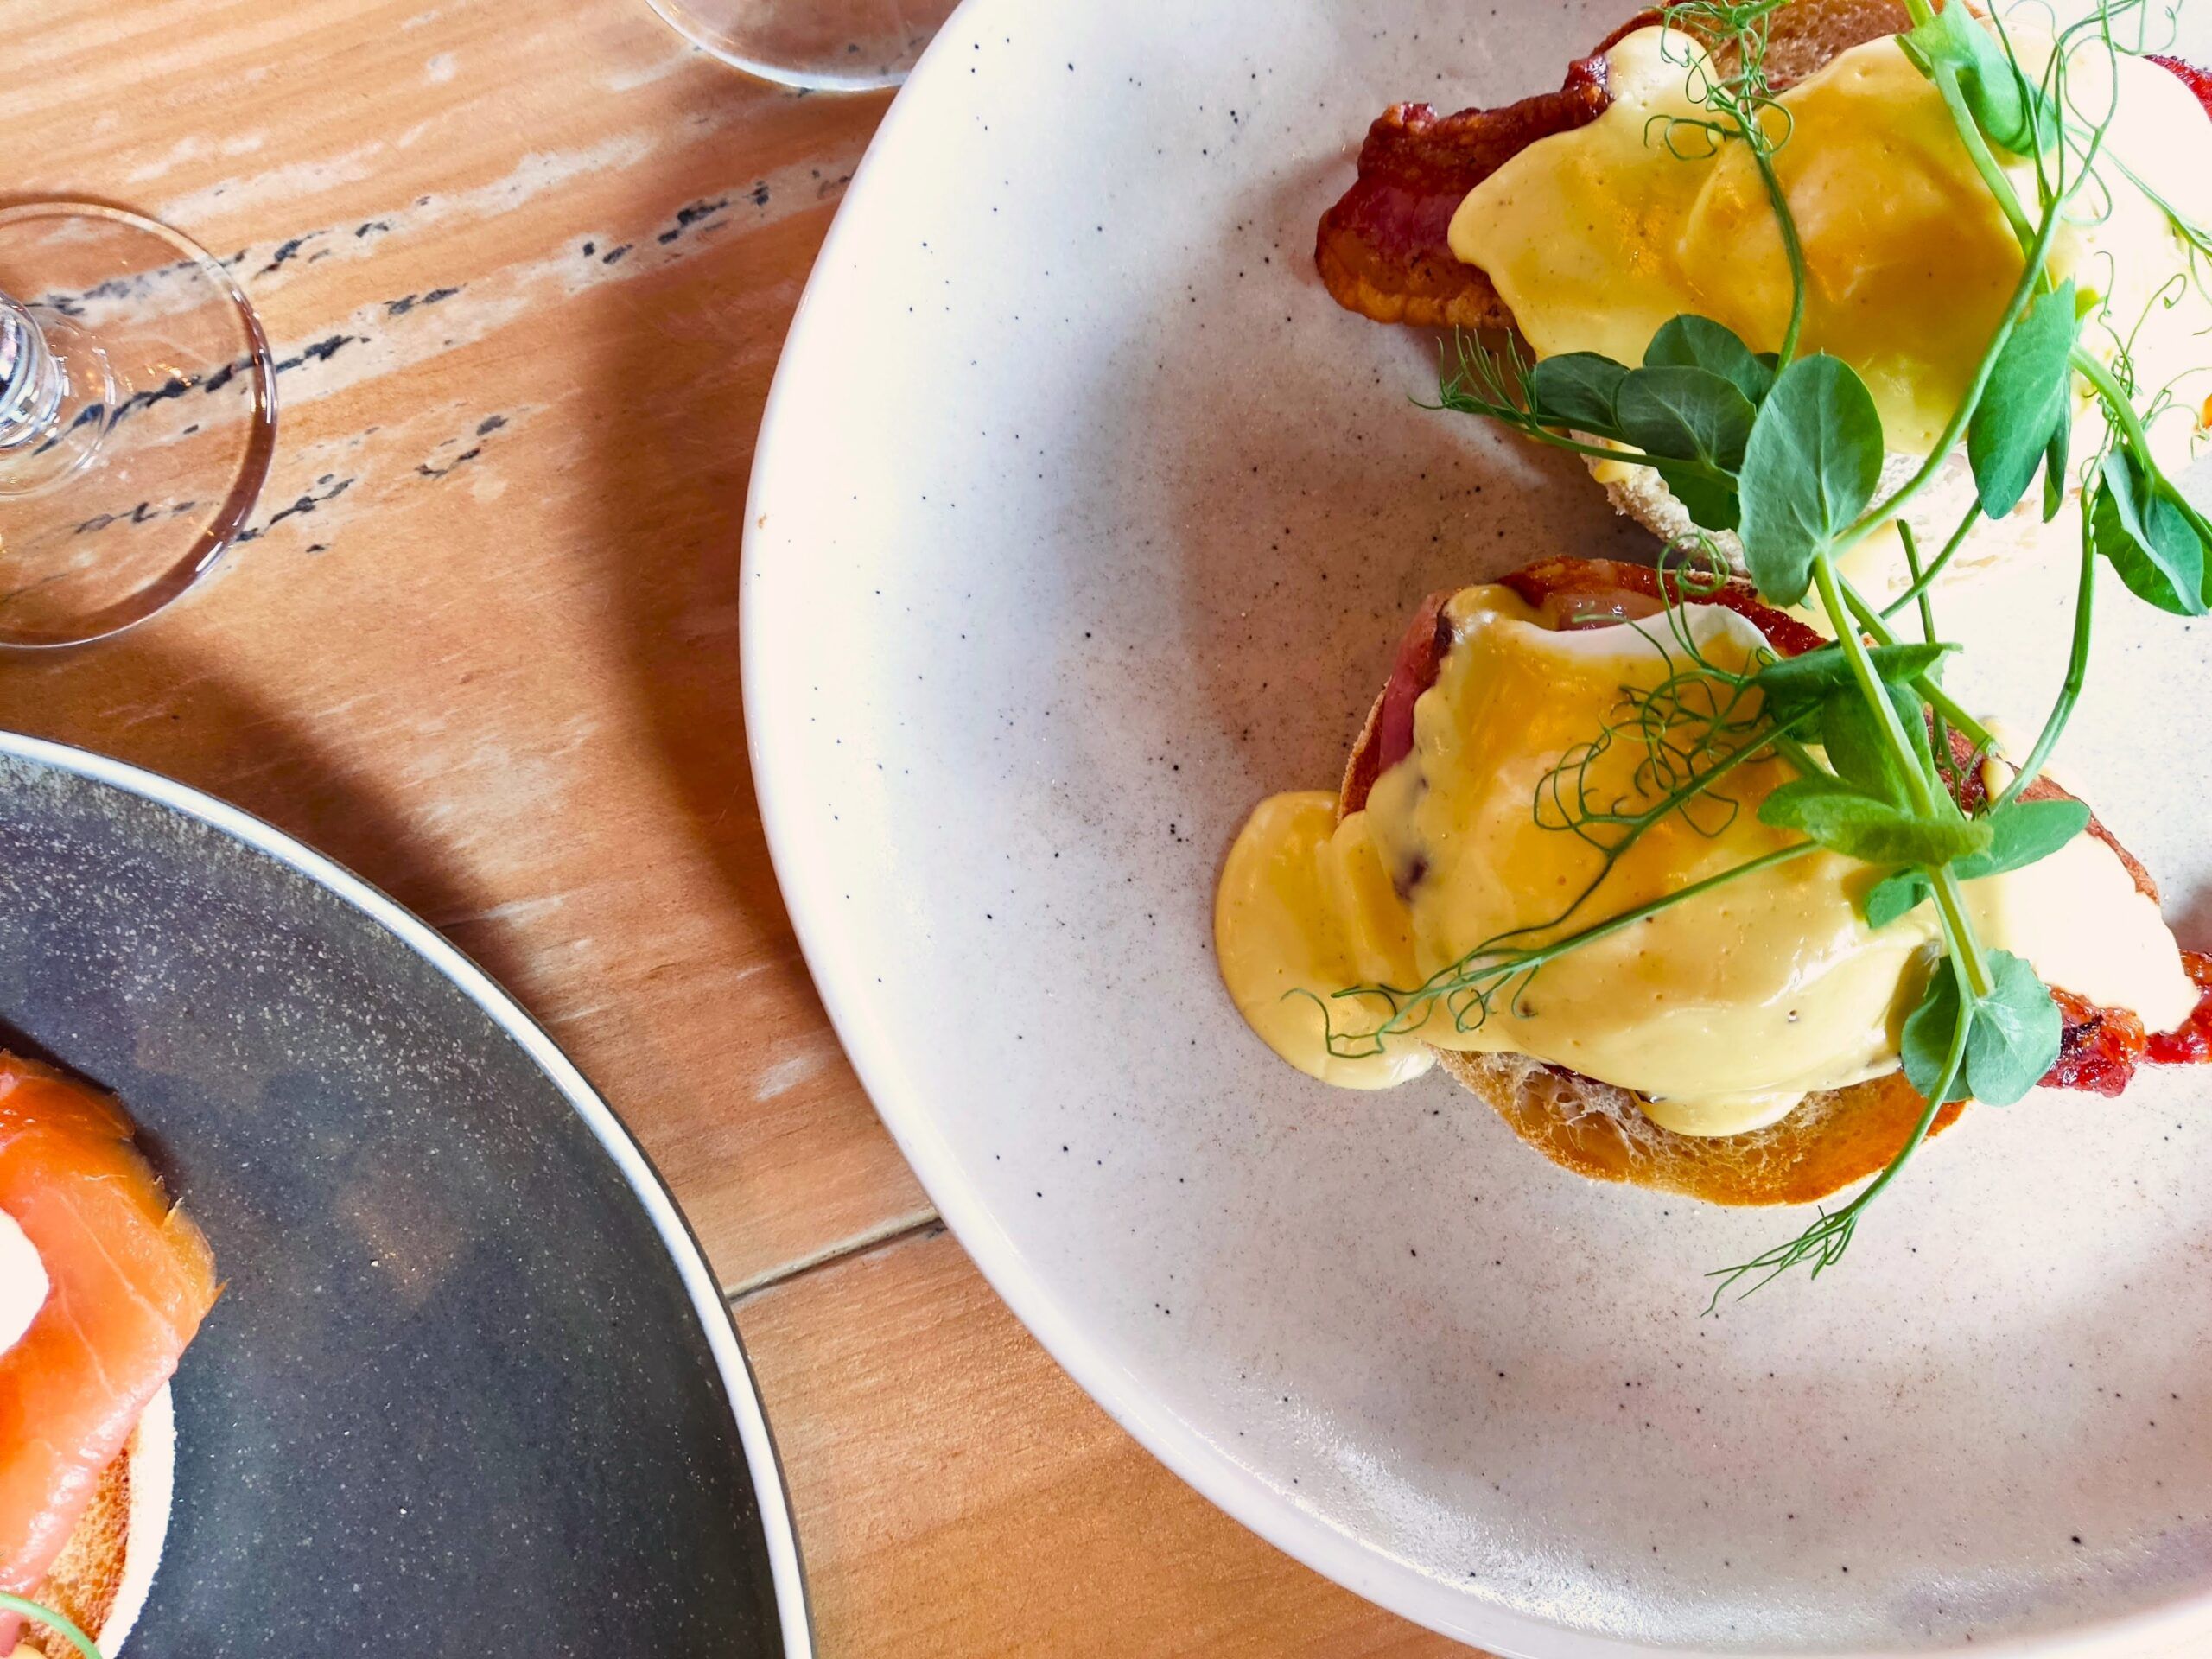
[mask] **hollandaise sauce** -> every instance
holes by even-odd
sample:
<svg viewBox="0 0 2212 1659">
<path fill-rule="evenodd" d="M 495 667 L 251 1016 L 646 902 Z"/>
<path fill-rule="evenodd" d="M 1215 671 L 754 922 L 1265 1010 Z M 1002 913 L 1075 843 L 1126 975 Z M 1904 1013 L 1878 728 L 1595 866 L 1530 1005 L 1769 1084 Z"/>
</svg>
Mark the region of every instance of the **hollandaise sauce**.
<svg viewBox="0 0 2212 1659">
<path fill-rule="evenodd" d="M 1719 717 L 1744 717 L 1742 706 L 1700 708 L 1698 664 L 1735 675 L 1757 668 L 1764 641 L 1754 623 L 1718 605 L 1688 604 L 1669 617 L 1559 631 L 1509 588 L 1465 588 L 1446 608 L 1452 643 L 1414 709 L 1412 749 L 1380 773 L 1361 810 L 1341 815 L 1333 792 L 1273 796 L 1256 809 L 1230 849 L 1214 907 L 1218 961 L 1234 1001 L 1255 1032 L 1284 1059 L 1322 1080 L 1350 1087 L 1388 1087 L 1428 1069 L 1434 1048 L 1516 1052 L 1634 1091 L 1662 1126 L 1693 1135 L 1732 1135 L 1777 1122 L 1804 1096 L 1896 1070 L 1902 1020 L 1920 995 L 1941 936 L 1929 906 L 1872 931 L 1857 906 L 1880 870 L 1820 849 L 1737 878 L 1566 952 L 1487 998 L 1408 1001 L 1406 994 L 1501 938 L 1522 950 L 1567 937 L 1797 842 L 1798 836 L 1758 822 L 1758 804 L 1796 772 L 1768 751 L 1744 762 L 1625 844 L 1624 825 L 1683 782 L 1680 749 L 1719 733 L 1703 765 L 1728 752 Z M 2038 864 L 1967 884 L 1967 907 L 1983 943 L 2026 957 L 2045 981 L 2105 1007 L 2133 1008 L 2153 1031 L 2182 1024 L 2198 995 L 2159 914 L 2108 847 L 2086 834 Z M 1371 1039 L 1398 1007 L 1405 1028 Z"/>
<path fill-rule="evenodd" d="M 1706 82 L 1701 48 L 1683 31 L 1653 27 L 1630 33 L 1607 52 L 1611 104 L 1591 124 L 1530 143 L 1466 196 L 1449 227 L 1452 252 L 1488 274 L 1538 354 L 1591 350 L 1635 365 L 1662 322 L 1688 312 L 1722 321 L 1758 351 L 1779 346 L 1793 289 L 1775 214 L 1751 154 L 1682 123 L 1712 118 L 1694 92 Z M 1808 286 L 1802 351 L 1827 351 L 1851 362 L 1873 392 L 1891 450 L 1927 454 L 1960 401 L 2021 273 L 2023 253 L 2004 215 L 1974 168 L 1936 89 L 1887 36 L 1853 48 L 1778 96 L 1775 166 L 1802 242 Z M 2202 362 L 2212 311 L 2199 286 L 2173 280 L 2190 268 L 2186 251 L 2164 213 L 2139 188 L 2087 189 L 2052 250 L 2051 271 L 2097 293 L 2120 330 L 2141 325 L 2132 349 L 2143 362 Z M 2117 94 L 2100 170 L 2117 182 L 2122 165 L 2199 223 L 2212 216 L 2205 110 L 2179 78 L 2145 59 L 2083 52 L 2069 61 L 2069 99 L 2093 111 Z M 2033 78 L 2052 47 L 2018 27 L 2012 42 Z M 2032 162 L 2009 162 L 2022 200 L 2035 200 Z"/>
</svg>

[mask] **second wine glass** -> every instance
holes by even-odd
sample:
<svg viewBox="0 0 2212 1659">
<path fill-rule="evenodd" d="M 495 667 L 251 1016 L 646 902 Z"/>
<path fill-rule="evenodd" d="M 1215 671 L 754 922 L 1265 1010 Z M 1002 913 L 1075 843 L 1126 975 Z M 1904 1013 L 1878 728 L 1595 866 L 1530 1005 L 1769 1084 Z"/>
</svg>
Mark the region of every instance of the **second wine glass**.
<svg viewBox="0 0 2212 1659">
<path fill-rule="evenodd" d="M 650 0 L 662 16 L 695 43 L 741 70 L 768 80 L 811 90 L 863 90 L 899 84 L 956 4 L 956 0 Z"/>
</svg>

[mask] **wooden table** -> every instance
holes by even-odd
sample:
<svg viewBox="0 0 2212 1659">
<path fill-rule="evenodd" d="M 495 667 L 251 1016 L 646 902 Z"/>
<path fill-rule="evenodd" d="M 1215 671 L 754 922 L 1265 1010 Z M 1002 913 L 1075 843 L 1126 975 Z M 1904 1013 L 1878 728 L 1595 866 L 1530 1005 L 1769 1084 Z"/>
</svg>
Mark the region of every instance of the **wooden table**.
<svg viewBox="0 0 2212 1659">
<path fill-rule="evenodd" d="M 753 83 L 684 45 L 639 0 L 0 0 L 0 138 L 16 196 L 94 195 L 143 209 L 232 254 L 286 368 L 277 456 L 251 541 L 180 608 L 124 640 L 53 659 L 0 661 L 0 723 L 137 761 L 232 799 L 339 858 L 443 929 L 529 1004 L 614 1103 L 675 1186 L 730 1292 L 785 1460 L 825 1655 L 1408 1655 L 1461 1650 L 1356 1600 L 1247 1534 L 1173 1478 L 1079 1393 L 1003 1308 L 939 1223 L 848 1068 L 810 986 L 771 873 L 746 766 L 737 648 L 739 529 L 753 441 L 779 346 L 814 253 L 886 99 L 792 95 Z"/>
</svg>

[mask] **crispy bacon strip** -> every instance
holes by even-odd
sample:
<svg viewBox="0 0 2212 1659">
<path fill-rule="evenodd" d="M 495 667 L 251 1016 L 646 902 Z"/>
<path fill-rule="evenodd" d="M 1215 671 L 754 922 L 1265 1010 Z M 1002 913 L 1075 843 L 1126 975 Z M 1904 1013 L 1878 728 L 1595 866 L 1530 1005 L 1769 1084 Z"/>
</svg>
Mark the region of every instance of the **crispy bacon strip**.
<svg viewBox="0 0 2212 1659">
<path fill-rule="evenodd" d="M 1611 561 L 1560 557 L 1541 561 L 1500 578 L 1501 583 L 1564 627 L 1615 621 L 1656 613 L 1665 602 L 1718 604 L 1745 616 L 1784 656 L 1796 656 L 1828 643 L 1803 623 L 1761 602 L 1749 582 L 1733 580 L 1711 590 L 1683 587 L 1675 573 Z M 2044 1086 L 2119 1096 L 2140 1064 L 2190 1064 L 2212 1061 L 2212 957 L 2184 951 L 2183 964 L 2202 995 L 2190 1018 L 2173 1033 L 2146 1033 L 2140 1019 L 2130 1010 L 2104 1008 L 2060 988 L 2052 989 L 2063 1021 L 2060 1055 L 2042 1082 Z M 1340 808 L 1346 814 L 1363 809 L 1376 778 L 1413 748 L 1414 705 L 1436 682 L 1453 640 L 1446 592 L 1426 599 L 1402 639 L 1390 678 L 1347 772 Z M 1970 745 L 1954 731 L 1951 748 L 1962 770 L 1957 792 L 1961 807 L 1971 813 L 1986 801 L 1986 790 Z M 2145 868 L 2092 813 L 2088 830 L 2115 852 L 2139 891 L 2157 903 L 2159 893 Z M 2021 791 L 2024 800 L 2076 799 L 2047 777 L 2039 777 Z"/>
<path fill-rule="evenodd" d="M 2212 75 L 2180 58 L 2164 54 L 2149 54 L 2151 60 L 2158 63 L 2179 78 L 2196 97 L 2209 114 L 2212 114 Z"/>
<path fill-rule="evenodd" d="M 1510 328 L 1514 320 L 1486 274 L 1453 257 L 1446 236 L 1452 216 L 1468 193 L 1531 143 L 1593 121 L 1610 104 L 1605 53 L 1624 35 L 1655 21 L 1656 14 L 1643 11 L 1569 68 L 1562 88 L 1493 109 L 1471 108 L 1440 117 L 1428 103 L 1395 104 L 1373 123 L 1361 149 L 1355 184 L 1321 217 L 1315 260 L 1325 286 L 1340 305 L 1375 321 L 1433 327 Z M 1910 18 L 1896 0 L 1798 0 L 1773 18 L 1767 62 L 1770 84 L 1778 91 L 1819 69 L 1844 48 L 1910 28 Z M 2182 79 L 2212 114 L 2212 75 L 2177 57 L 2152 57 Z"/>
<path fill-rule="evenodd" d="M 2203 1063 L 2212 1058 L 2212 956 L 2193 951 L 2183 952 L 2183 966 L 2200 993 L 2198 1004 L 2187 1020 L 2173 1033 L 2153 1034 L 2147 1039 L 2145 1058 L 2152 1063 L 2164 1065 Z"/>
<path fill-rule="evenodd" d="M 1561 89 L 1494 109 L 1471 108 L 1441 117 L 1427 103 L 1395 104 L 1373 123 L 1361 151 L 1356 183 L 1321 217 L 1315 259 L 1325 286 L 1340 305 L 1376 321 L 1435 327 L 1507 327 L 1514 321 L 1485 273 L 1456 260 L 1446 239 L 1451 217 L 1468 193 L 1529 143 L 1595 119 L 1610 104 L 1605 54 L 1622 36 L 1656 21 L 1656 13 L 1643 10 L 1570 67 Z M 1770 85 L 1778 92 L 1809 74 L 1846 48 L 1911 26 L 1899 0 L 1796 0 L 1770 20 L 1766 64 Z"/>
<path fill-rule="evenodd" d="M 1360 810 L 1380 773 L 1411 751 L 1413 744 L 1414 706 L 1421 695 L 1434 684 L 1452 639 L 1450 621 L 1442 613 L 1452 593 L 1448 590 L 1430 595 L 1419 608 L 1405 632 L 1370 729 L 1371 736 L 1357 746 L 1342 791 L 1344 812 Z"/>
<path fill-rule="evenodd" d="M 1611 102 L 1603 49 L 1571 65 L 1562 88 L 1494 110 L 1469 109 L 1442 118 L 1427 103 L 1393 105 L 1374 122 L 1362 147 L 1356 183 L 1319 220 L 1315 258 L 1323 283 L 1340 305 L 1378 321 L 1473 328 L 1509 327 L 1512 319 L 1486 273 L 1454 257 L 1446 240 L 1450 219 L 1469 191 L 1535 139 L 1577 128 L 1595 118 Z"/>
</svg>

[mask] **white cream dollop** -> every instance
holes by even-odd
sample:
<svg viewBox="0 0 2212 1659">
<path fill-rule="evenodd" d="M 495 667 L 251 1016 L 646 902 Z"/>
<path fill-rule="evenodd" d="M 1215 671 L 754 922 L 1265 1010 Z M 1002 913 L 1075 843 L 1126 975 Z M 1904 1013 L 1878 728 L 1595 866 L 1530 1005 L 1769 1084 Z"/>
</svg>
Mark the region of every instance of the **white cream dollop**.
<svg viewBox="0 0 2212 1659">
<path fill-rule="evenodd" d="M 49 1294 L 50 1284 L 39 1254 L 18 1224 L 4 1211 L 0 1211 L 0 1354 L 13 1347 L 25 1334 Z"/>
</svg>

